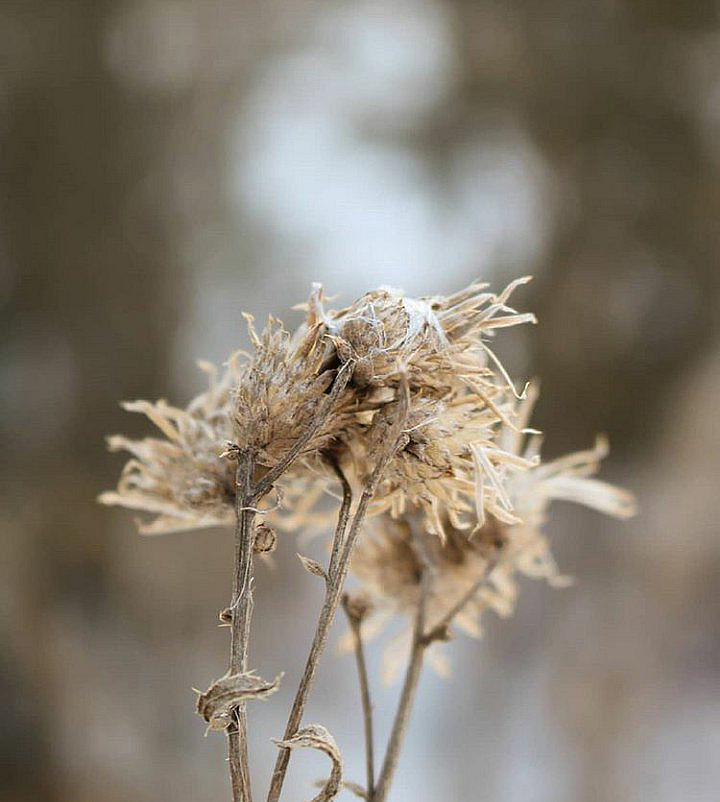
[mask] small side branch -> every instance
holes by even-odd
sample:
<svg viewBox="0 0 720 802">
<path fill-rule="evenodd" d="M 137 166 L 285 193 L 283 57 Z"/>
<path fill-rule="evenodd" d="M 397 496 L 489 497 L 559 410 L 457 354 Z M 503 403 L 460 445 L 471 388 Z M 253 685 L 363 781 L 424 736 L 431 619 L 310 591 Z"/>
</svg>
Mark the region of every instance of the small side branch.
<svg viewBox="0 0 720 802">
<path fill-rule="evenodd" d="M 348 595 L 344 593 L 342 603 L 350 625 L 352 634 L 357 668 L 363 715 L 366 761 L 366 793 L 369 800 L 373 799 L 375 786 L 374 771 L 374 760 L 373 713 L 369 683 L 361 629 L 363 612 L 353 608 L 353 604 Z"/>
</svg>

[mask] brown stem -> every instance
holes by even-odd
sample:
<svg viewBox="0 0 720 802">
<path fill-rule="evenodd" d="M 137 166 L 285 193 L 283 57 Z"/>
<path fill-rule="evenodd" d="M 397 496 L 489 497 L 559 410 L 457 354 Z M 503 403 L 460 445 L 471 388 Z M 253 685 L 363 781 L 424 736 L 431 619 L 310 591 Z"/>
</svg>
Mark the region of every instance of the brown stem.
<svg viewBox="0 0 720 802">
<path fill-rule="evenodd" d="M 339 462 L 334 458 L 330 458 L 329 461 L 331 466 L 342 486 L 343 498 L 340 510 L 335 534 L 332 545 L 331 554 L 328 566 L 328 577 L 333 578 L 337 567 L 337 562 L 340 556 L 344 538 L 344 534 L 346 530 L 352 503 L 352 488 L 340 466 Z"/>
<path fill-rule="evenodd" d="M 363 715 L 366 761 L 366 793 L 369 800 L 373 799 L 375 784 L 374 776 L 373 711 L 364 649 L 361 631 L 362 617 L 356 614 L 350 609 L 348 597 L 346 593 L 343 597 L 343 604 L 351 629 L 353 640 L 358 676 Z"/>
<path fill-rule="evenodd" d="M 324 650 L 332 623 L 337 609 L 341 591 L 347 572 L 350 555 L 371 497 L 365 490 L 362 495 L 334 575 L 328 578 L 325 598 L 303 674 L 289 715 L 283 740 L 287 741 L 295 735 L 299 727 L 304 709 L 315 675 L 319 659 Z M 278 802 L 290 756 L 290 749 L 281 748 L 274 769 L 268 796 L 268 802 Z"/>
<path fill-rule="evenodd" d="M 249 452 L 238 452 L 236 474 L 236 501 L 235 554 L 230 613 L 231 633 L 230 674 L 245 673 L 248 667 L 247 660 L 249 634 L 253 605 L 252 564 L 256 497 L 252 494 L 251 483 L 254 460 Z M 234 711 L 234 724 L 228 728 L 228 752 L 233 802 L 248 802 L 252 800 L 247 743 L 247 720 L 245 704 L 241 703 Z"/>
<path fill-rule="evenodd" d="M 430 586 L 430 571 L 423 550 L 417 549 L 421 554 L 422 573 L 420 580 L 420 594 L 415 618 L 410 656 L 399 701 L 379 779 L 374 793 L 370 798 L 371 802 L 385 802 L 397 765 L 401 748 L 406 734 L 410 715 L 416 694 L 426 649 L 428 644 L 425 638 L 425 626 L 427 603 Z"/>
<path fill-rule="evenodd" d="M 405 679 L 379 779 L 374 794 L 369 797 L 370 802 L 385 802 L 397 765 L 401 749 L 406 735 L 409 718 L 414 702 L 426 650 L 434 641 L 447 638 L 449 625 L 457 614 L 471 601 L 486 581 L 497 563 L 497 555 L 490 559 L 483 573 L 431 629 L 425 632 L 425 625 L 427 602 L 430 586 L 430 572 L 424 550 L 418 547 L 423 567 L 420 588 L 420 598 L 416 614 L 410 658 L 406 672 Z"/>
<path fill-rule="evenodd" d="M 407 385 L 403 382 L 398 403 L 397 416 L 385 441 L 385 445 L 374 469 L 364 488 L 333 574 L 327 577 L 325 598 L 304 670 L 287 722 L 283 740 L 287 741 L 297 733 L 315 675 L 319 659 L 324 650 L 331 626 L 333 622 L 349 567 L 351 555 L 369 504 L 387 464 L 394 455 L 401 442 L 402 433 L 407 417 L 409 397 Z M 283 747 L 278 753 L 266 802 L 278 802 L 290 757 L 290 749 Z"/>
</svg>

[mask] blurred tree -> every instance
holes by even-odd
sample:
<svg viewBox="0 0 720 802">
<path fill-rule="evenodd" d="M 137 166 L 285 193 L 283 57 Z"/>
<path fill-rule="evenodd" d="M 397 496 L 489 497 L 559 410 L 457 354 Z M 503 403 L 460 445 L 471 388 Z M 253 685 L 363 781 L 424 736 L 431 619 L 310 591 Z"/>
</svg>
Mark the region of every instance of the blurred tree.
<svg viewBox="0 0 720 802">
<path fill-rule="evenodd" d="M 3 377 L 0 431 L 5 445 L 1 473 L 12 546 L 4 568 L 12 578 L 10 607 L 22 611 L 22 622 L 7 620 L 9 650 L 5 652 L 1 704 L 7 718 L 2 731 L 13 735 L 3 745 L 4 761 L 14 768 L 0 794 L 7 801 L 67 798 L 57 778 L 66 774 L 61 766 L 52 766 L 52 725 L 45 713 L 55 706 L 50 668 L 58 658 L 44 649 L 54 606 L 68 598 L 83 605 L 80 616 L 102 615 L 106 540 L 97 536 L 104 514 L 89 503 L 100 488 L 111 481 L 111 466 L 100 447 L 105 433 L 119 427 L 118 396 L 154 395 L 164 391 L 178 296 L 178 279 L 169 282 L 177 261 L 162 200 L 159 167 L 167 134 L 182 108 L 174 104 L 131 98 L 110 74 L 101 56 L 106 19 L 113 2 L 21 2 L 2 5 L 0 26 L 4 32 L 3 221 L 6 264 L 3 270 L 0 367 Z M 22 536 L 13 540 L 12 526 L 18 526 Z"/>
<path fill-rule="evenodd" d="M 668 382 L 680 382 L 718 336 L 720 213 L 717 167 L 702 131 L 702 85 L 693 66 L 695 52 L 719 23 L 716 3 L 669 3 L 662 0 L 569 3 L 560 1 L 503 3 L 491 2 L 450 2 L 456 16 L 461 81 L 449 117 L 454 132 L 480 128 L 509 115 L 527 131 L 553 172 L 557 190 L 556 222 L 528 303 L 543 324 L 532 332 L 530 361 L 546 386 L 539 410 L 539 425 L 555 433 L 549 447 L 563 451 L 589 440 L 597 428 L 613 433 L 615 454 L 648 446 Z"/>
</svg>

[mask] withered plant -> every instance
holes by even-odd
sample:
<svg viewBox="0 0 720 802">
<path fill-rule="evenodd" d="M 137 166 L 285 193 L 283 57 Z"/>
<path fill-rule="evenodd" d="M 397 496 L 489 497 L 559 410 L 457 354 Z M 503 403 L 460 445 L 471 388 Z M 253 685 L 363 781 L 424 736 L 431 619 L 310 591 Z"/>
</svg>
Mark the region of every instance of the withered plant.
<svg viewBox="0 0 720 802">
<path fill-rule="evenodd" d="M 251 670 L 249 660 L 255 558 L 276 548 L 276 530 L 294 531 L 324 523 L 317 503 L 325 493 L 340 499 L 326 566 L 302 556 L 302 565 L 324 583 L 325 593 L 305 667 L 296 690 L 269 785 L 268 802 L 279 800 L 292 750 L 303 746 L 321 750 L 331 758 L 332 771 L 314 802 L 327 802 L 346 789 L 371 802 L 387 800 L 425 658 L 442 671 L 445 657 L 435 647 L 448 639 L 453 625 L 476 637 L 485 608 L 509 616 L 515 604 L 517 572 L 559 585 L 568 581 L 555 568 L 543 530 L 548 503 L 554 499 L 572 500 L 622 518 L 634 512 L 630 494 L 592 478 L 607 448 L 600 440 L 593 449 L 547 463 L 540 461 L 540 434 L 528 427 L 535 389 L 517 390 L 490 345 L 498 329 L 536 321 L 510 306 L 511 294 L 528 279 L 518 279 L 497 295 L 478 283 L 450 296 L 413 299 L 386 287 L 369 293 L 342 310 L 327 310 L 322 289 L 316 285 L 304 309 L 307 319 L 292 336 L 272 317 L 260 334 L 246 315 L 254 352 L 232 354 L 221 374 L 203 362 L 210 386 L 183 409 L 159 402 L 134 401 L 124 408 L 146 414 L 164 436 L 134 441 L 117 435 L 109 438 L 110 449 L 131 452 L 116 491 L 102 494 L 99 500 L 155 514 L 139 528 L 148 535 L 223 524 L 234 525 L 235 547 L 230 605 L 219 615 L 231 630 L 228 671 L 197 698 L 197 710 L 210 729 L 226 732 L 233 801 L 251 802 L 246 702 L 271 696 L 281 679 L 266 681 Z M 365 786 L 343 781 L 341 752 L 325 726 L 302 724 L 303 712 L 340 603 L 350 624 L 344 644 L 355 653 L 361 694 L 366 752 Z M 407 617 L 411 625 L 386 648 L 384 674 L 390 676 L 405 664 L 405 678 L 385 754 L 376 776 L 370 683 L 364 656 L 364 643 L 395 615 Z M 357 584 L 352 594 L 343 590 L 350 570 Z"/>
</svg>

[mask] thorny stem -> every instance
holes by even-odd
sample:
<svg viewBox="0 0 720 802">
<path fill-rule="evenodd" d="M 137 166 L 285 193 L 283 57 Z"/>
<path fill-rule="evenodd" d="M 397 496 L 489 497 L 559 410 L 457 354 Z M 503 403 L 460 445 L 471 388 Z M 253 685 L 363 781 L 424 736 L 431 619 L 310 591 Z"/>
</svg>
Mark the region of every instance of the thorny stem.
<svg viewBox="0 0 720 802">
<path fill-rule="evenodd" d="M 352 632 L 363 714 L 366 761 L 366 793 L 369 800 L 373 800 L 375 787 L 374 772 L 373 721 L 371 697 L 361 629 L 362 618 L 351 612 L 348 606 L 348 598 L 346 593 L 343 597 L 343 604 Z"/>
<path fill-rule="evenodd" d="M 256 504 L 271 488 L 273 484 L 304 449 L 326 420 L 336 400 L 351 378 L 354 362 L 346 362 L 337 372 L 330 392 L 306 430 L 280 462 L 270 470 L 253 487 L 254 456 L 248 451 L 237 447 L 233 448 L 237 461 L 235 503 L 235 555 L 230 613 L 231 637 L 230 674 L 246 673 L 248 667 L 247 658 L 251 619 L 253 606 L 252 565 L 255 530 Z M 233 710 L 233 722 L 228 729 L 228 758 L 230 769 L 233 802 L 252 802 L 247 741 L 247 717 L 245 704 L 241 703 Z M 343 504 L 345 526 L 349 510 L 349 501 Z"/>
<path fill-rule="evenodd" d="M 497 555 L 489 561 L 485 571 L 447 612 L 434 627 L 425 632 L 426 611 L 431 578 L 427 560 L 422 548 L 418 548 L 423 567 L 420 583 L 420 597 L 415 619 L 410 657 L 380 776 L 374 794 L 369 795 L 370 802 L 385 802 L 395 772 L 406 733 L 410 715 L 414 702 L 427 648 L 436 640 L 447 639 L 449 626 L 454 618 L 476 594 L 484 584 L 497 563 Z"/>
<path fill-rule="evenodd" d="M 236 481 L 236 502 L 235 553 L 231 604 L 230 609 L 231 637 L 230 674 L 247 672 L 247 659 L 249 635 L 253 604 L 252 577 L 252 562 L 256 497 L 252 496 L 251 483 L 254 461 L 251 453 L 238 451 L 237 456 Z M 247 720 L 245 704 L 241 703 L 234 711 L 234 724 L 228 728 L 228 752 L 233 802 L 248 802 L 252 801 L 247 744 Z"/>
<path fill-rule="evenodd" d="M 316 672 L 319 659 L 324 650 L 331 626 L 334 620 L 352 554 L 365 514 L 386 466 L 401 444 L 408 410 L 408 389 L 405 382 L 401 389 L 396 418 L 385 441 L 385 445 L 374 469 L 363 490 L 334 570 L 327 577 L 325 598 L 303 674 L 287 722 L 283 740 L 287 741 L 297 733 Z M 277 757 L 266 802 L 278 802 L 284 781 L 290 757 L 290 749 L 282 747 Z"/>
<path fill-rule="evenodd" d="M 362 495 L 336 569 L 332 576 L 328 575 L 325 598 L 303 674 L 289 715 L 283 740 L 287 741 L 295 735 L 299 727 L 304 709 L 314 678 L 319 658 L 324 650 L 337 607 L 341 591 L 348 568 L 349 558 L 372 493 L 368 494 L 367 487 Z M 290 749 L 281 748 L 275 766 L 268 795 L 268 802 L 278 802 L 290 756 Z"/>
<path fill-rule="evenodd" d="M 337 398 L 351 377 L 354 363 L 347 361 L 338 371 L 329 394 L 306 430 L 282 460 L 253 486 L 254 459 L 249 452 L 237 449 L 236 496 L 235 555 L 231 607 L 231 653 L 229 674 L 246 673 L 248 645 L 253 604 L 252 564 L 255 530 L 256 504 L 271 488 L 273 484 L 299 455 L 326 420 Z M 234 724 L 228 728 L 228 752 L 233 802 L 252 802 L 247 743 L 247 722 L 246 707 L 243 702 L 234 709 Z M 349 502 L 343 505 L 346 524 L 349 510 Z"/>
</svg>

